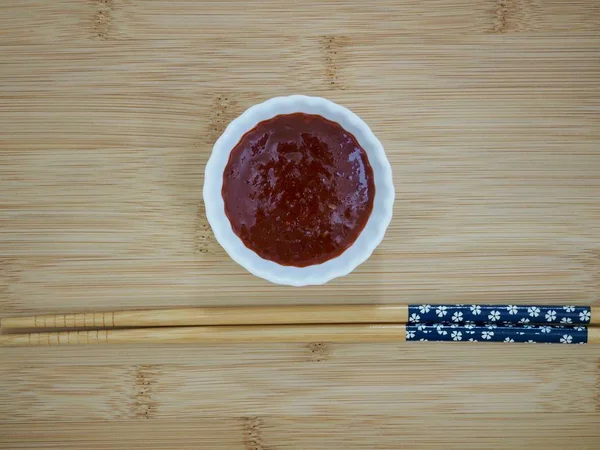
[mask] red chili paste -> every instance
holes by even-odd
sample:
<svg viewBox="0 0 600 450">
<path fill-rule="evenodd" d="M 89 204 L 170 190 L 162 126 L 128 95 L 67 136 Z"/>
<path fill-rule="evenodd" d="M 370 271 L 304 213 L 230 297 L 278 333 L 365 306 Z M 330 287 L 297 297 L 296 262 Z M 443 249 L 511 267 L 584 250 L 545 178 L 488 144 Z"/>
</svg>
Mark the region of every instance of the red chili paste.
<svg viewBox="0 0 600 450">
<path fill-rule="evenodd" d="M 224 174 L 222 193 L 226 213 L 234 231 L 247 247 L 263 258 L 283 265 L 301 267 L 322 263 L 338 256 L 353 244 L 365 226 L 372 210 L 375 191 L 373 172 L 364 149 L 360 147 L 355 137 L 338 124 L 318 115 L 296 113 L 276 116 L 262 122 L 245 134 L 231 152 Z"/>
</svg>

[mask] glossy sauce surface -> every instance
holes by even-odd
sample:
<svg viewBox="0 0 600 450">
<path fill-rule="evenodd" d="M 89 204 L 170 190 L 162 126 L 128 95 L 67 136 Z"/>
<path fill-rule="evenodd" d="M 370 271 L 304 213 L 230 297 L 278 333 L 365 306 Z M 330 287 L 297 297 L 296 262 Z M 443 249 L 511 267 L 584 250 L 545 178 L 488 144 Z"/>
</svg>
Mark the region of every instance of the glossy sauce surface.
<svg viewBox="0 0 600 450">
<path fill-rule="evenodd" d="M 295 113 L 277 116 L 262 122 L 245 134 L 231 152 L 224 174 L 222 193 L 226 213 L 234 231 L 247 247 L 263 258 L 284 265 L 300 267 L 321 263 L 338 256 L 354 242 L 365 226 L 372 210 L 375 191 L 373 172 L 365 152 L 353 136 L 338 124 L 317 115 Z"/>
</svg>

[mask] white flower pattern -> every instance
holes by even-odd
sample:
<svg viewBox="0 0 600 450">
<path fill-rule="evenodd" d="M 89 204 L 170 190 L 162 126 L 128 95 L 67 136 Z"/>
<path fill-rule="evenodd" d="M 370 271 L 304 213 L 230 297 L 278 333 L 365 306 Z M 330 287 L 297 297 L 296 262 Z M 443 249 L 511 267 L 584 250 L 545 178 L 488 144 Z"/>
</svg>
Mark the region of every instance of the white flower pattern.
<svg viewBox="0 0 600 450">
<path fill-rule="evenodd" d="M 419 311 L 423 314 L 429 313 L 431 306 L 426 304 L 419 306 Z"/>
<path fill-rule="evenodd" d="M 478 305 L 472 305 L 470 308 L 471 311 L 473 315 L 477 315 L 481 314 L 481 307 Z"/>
<path fill-rule="evenodd" d="M 565 334 L 560 338 L 560 342 L 563 343 L 568 343 L 568 344 L 572 343 L 572 336 L 567 334 Z"/>
<path fill-rule="evenodd" d="M 580 344 L 587 342 L 587 330 L 585 326 L 591 321 L 590 307 L 574 306 L 557 306 L 481 305 L 441 305 L 409 305 L 408 324 L 406 328 L 407 340 L 462 341 L 474 341 L 481 340 L 489 342 L 528 342 L 557 343 L 569 340 L 563 336 L 571 336 L 571 341 L 566 343 Z"/>
<path fill-rule="evenodd" d="M 444 317 L 447 313 L 447 307 L 445 306 L 438 306 L 436 309 L 436 313 L 438 316 L 439 317 Z"/>
<path fill-rule="evenodd" d="M 500 312 L 495 310 L 492 310 L 488 316 L 488 319 L 492 321 L 496 321 L 500 319 Z"/>
<path fill-rule="evenodd" d="M 508 305 L 506 309 L 510 315 L 514 315 L 517 314 L 518 310 L 518 307 L 514 305 Z"/>
<path fill-rule="evenodd" d="M 451 334 L 451 336 L 454 341 L 458 341 L 462 340 L 462 333 L 459 331 L 453 331 Z"/>
<path fill-rule="evenodd" d="M 512 304 L 506 305 L 459 305 L 443 304 L 435 305 L 426 304 L 422 305 L 409 305 L 409 318 L 414 314 L 420 315 L 420 322 L 435 323 L 441 320 L 453 322 L 463 315 L 458 323 L 477 322 L 496 322 L 506 324 L 517 324 L 522 318 L 527 318 L 534 322 L 559 322 L 566 317 L 572 319 L 572 324 L 587 324 L 589 320 L 589 307 L 573 306 L 568 305 L 556 307 L 531 305 L 527 306 L 521 306 Z"/>
</svg>

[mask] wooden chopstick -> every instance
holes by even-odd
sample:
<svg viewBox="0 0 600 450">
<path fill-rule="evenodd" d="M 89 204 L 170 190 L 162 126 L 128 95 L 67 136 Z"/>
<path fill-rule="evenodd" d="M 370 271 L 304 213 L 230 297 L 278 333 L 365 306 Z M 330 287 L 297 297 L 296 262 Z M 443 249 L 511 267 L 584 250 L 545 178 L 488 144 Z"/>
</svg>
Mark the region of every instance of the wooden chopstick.
<svg viewBox="0 0 600 450">
<path fill-rule="evenodd" d="M 600 315 L 595 308 L 587 306 L 519 305 L 447 305 L 317 305 L 210 307 L 80 313 L 2 318 L 1 328 L 6 331 L 22 329 L 46 329 L 51 330 L 81 328 L 116 328 L 233 325 L 333 324 L 357 323 L 476 323 L 594 325 L 600 324 Z"/>
<path fill-rule="evenodd" d="M 21 329 L 102 328 L 127 327 L 189 326 L 210 325 L 325 324 L 348 323 L 379 323 L 383 322 L 406 323 L 408 316 L 408 306 L 346 305 L 292 305 L 288 306 L 210 307 L 120 311 L 71 314 L 45 315 L 2 318 L 1 325 L 2 330 Z"/>
<path fill-rule="evenodd" d="M 116 344 L 149 343 L 155 344 L 170 343 L 197 343 L 201 344 L 214 343 L 284 342 L 309 342 L 313 341 L 344 342 L 352 341 L 365 342 L 387 340 L 405 340 L 406 330 L 405 325 L 292 325 L 242 326 L 209 326 L 187 327 L 145 328 L 111 330 L 65 331 L 59 332 L 15 334 L 0 335 L 0 346 L 54 345 L 73 344 Z"/>
<path fill-rule="evenodd" d="M 426 341 L 481 342 L 519 342 L 581 344 L 586 343 L 600 343 L 600 328 L 588 327 L 510 326 L 476 326 L 468 324 L 462 325 L 393 325 L 371 324 L 345 324 L 341 325 L 261 325 L 146 328 L 111 330 L 68 331 L 41 333 L 8 334 L 0 335 L 0 346 L 33 346 L 83 344 L 146 344 L 193 343 L 198 344 L 292 342 L 311 342 L 320 341 L 337 343 L 344 342 Z"/>
</svg>

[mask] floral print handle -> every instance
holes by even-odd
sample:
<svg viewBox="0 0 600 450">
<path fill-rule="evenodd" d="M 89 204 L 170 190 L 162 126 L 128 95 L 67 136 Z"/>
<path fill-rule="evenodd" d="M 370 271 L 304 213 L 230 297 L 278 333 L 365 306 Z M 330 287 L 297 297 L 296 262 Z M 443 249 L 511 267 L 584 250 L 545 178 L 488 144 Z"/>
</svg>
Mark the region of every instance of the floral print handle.
<svg viewBox="0 0 600 450">
<path fill-rule="evenodd" d="M 512 325 L 502 326 L 491 324 L 486 326 L 482 325 L 465 324 L 461 325 L 455 324 L 418 324 L 406 326 L 406 341 L 448 341 L 481 342 L 533 343 L 549 343 L 582 344 L 587 343 L 587 327 L 543 326 L 536 326 L 532 325 L 516 326 Z"/>
<path fill-rule="evenodd" d="M 433 305 L 409 305 L 409 324 L 422 323 L 456 323 L 460 324 L 479 323 L 514 324 L 531 324 L 584 325 L 590 322 L 591 315 L 590 308 L 586 306 L 556 306 L 514 305 L 451 305 L 447 304 Z"/>
</svg>

